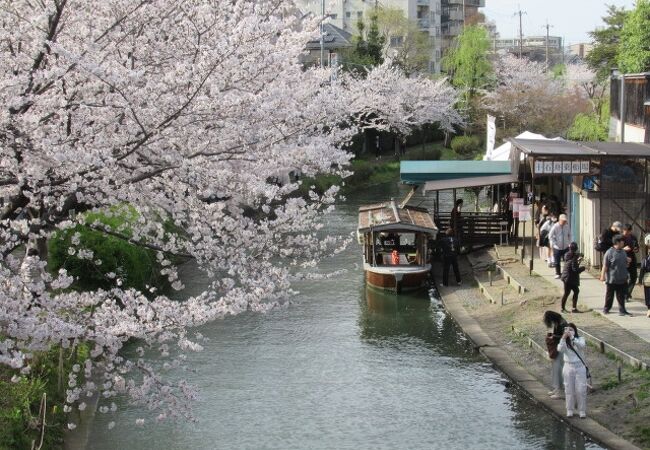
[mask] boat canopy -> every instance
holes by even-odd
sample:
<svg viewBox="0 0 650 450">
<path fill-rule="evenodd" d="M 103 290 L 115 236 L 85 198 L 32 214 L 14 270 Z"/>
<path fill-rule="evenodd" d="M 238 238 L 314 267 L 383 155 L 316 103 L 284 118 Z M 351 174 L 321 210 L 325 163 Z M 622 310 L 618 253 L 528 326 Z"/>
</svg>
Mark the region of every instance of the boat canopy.
<svg viewBox="0 0 650 450">
<path fill-rule="evenodd" d="M 423 232 L 431 234 L 435 234 L 438 230 L 429 212 L 425 209 L 407 205 L 400 209 L 395 201 L 363 206 L 359 207 L 359 217 L 358 232 L 363 233 L 373 230 L 378 232 L 387 230 L 406 231 Z"/>
<path fill-rule="evenodd" d="M 448 160 L 444 161 L 402 161 L 400 165 L 400 177 L 403 184 L 424 185 L 424 191 L 452 189 L 456 188 L 482 186 L 515 182 L 518 180 L 518 165 L 508 161 L 465 161 Z"/>
</svg>

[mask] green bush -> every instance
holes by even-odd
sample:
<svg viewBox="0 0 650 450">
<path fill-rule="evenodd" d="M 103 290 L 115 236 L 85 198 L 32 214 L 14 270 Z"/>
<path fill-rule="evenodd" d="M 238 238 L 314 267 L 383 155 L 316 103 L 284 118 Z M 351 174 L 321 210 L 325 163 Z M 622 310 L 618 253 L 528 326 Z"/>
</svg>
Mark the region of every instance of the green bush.
<svg viewBox="0 0 650 450">
<path fill-rule="evenodd" d="M 114 286 L 115 280 L 105 275 L 112 272 L 122 280 L 122 287 L 134 288 L 144 293 L 148 292 L 147 286 L 155 286 L 160 291 L 168 288 L 168 283 L 165 277 L 160 275 L 161 266 L 158 262 L 154 251 L 130 243 L 123 239 L 93 230 L 83 225 L 79 225 L 74 228 L 56 233 L 48 244 L 49 257 L 48 265 L 54 273 L 63 267 L 69 274 L 75 277 L 73 288 L 81 291 L 101 289 L 109 289 Z M 130 238 L 139 216 L 132 209 L 121 207 L 108 214 L 92 213 L 86 214 L 86 222 L 90 224 L 96 221 Z M 93 251 L 92 259 L 80 258 L 76 254 L 71 255 L 67 252 L 71 246 L 71 239 L 78 232 L 80 242 L 79 246 Z M 101 261 L 100 266 L 95 262 Z"/>
<path fill-rule="evenodd" d="M 451 144 L 452 150 L 455 152 L 459 159 L 466 160 L 474 159 L 477 154 L 481 151 L 481 146 L 480 141 L 477 137 L 473 136 L 457 136 L 452 139 Z"/>
<path fill-rule="evenodd" d="M 575 118 L 573 123 L 567 133 L 567 137 L 572 140 L 581 141 L 606 141 L 608 138 L 608 132 L 607 128 L 595 114 L 587 114 L 579 113 Z"/>
<path fill-rule="evenodd" d="M 399 159 L 403 160 L 440 160 L 442 156 L 443 152 L 442 144 L 437 143 L 431 144 L 426 144 L 424 148 L 418 145 L 407 149 L 406 154 Z"/>
<path fill-rule="evenodd" d="M 81 364 L 88 356 L 88 349 L 86 345 L 80 345 L 73 351 L 69 349 L 63 351 L 61 373 L 59 371 L 60 347 L 54 347 L 46 352 L 36 353 L 32 361 L 30 375 L 22 376 L 16 383 L 10 380 L 16 372 L 6 367 L 0 367 L 0 425 L 0 449 L 30 449 L 32 441 L 39 442 L 41 432 L 39 410 L 43 394 L 47 394 L 46 425 L 42 449 L 63 449 L 63 437 L 64 429 L 69 417 L 63 410 L 64 396 L 69 374 L 74 364 Z M 60 378 L 62 389 L 58 390 Z M 74 421 L 76 419 L 75 413 L 71 413 Z"/>
</svg>

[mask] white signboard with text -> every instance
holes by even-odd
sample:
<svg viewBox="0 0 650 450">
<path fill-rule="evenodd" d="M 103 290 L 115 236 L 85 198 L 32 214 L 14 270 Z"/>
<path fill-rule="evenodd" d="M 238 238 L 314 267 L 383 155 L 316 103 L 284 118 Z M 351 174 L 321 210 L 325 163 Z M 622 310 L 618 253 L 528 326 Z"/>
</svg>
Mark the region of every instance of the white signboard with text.
<svg viewBox="0 0 650 450">
<path fill-rule="evenodd" d="M 536 160 L 534 166 L 534 175 L 547 175 L 545 174 L 553 175 L 568 174 L 585 175 L 590 173 L 590 161 L 542 161 Z"/>
</svg>

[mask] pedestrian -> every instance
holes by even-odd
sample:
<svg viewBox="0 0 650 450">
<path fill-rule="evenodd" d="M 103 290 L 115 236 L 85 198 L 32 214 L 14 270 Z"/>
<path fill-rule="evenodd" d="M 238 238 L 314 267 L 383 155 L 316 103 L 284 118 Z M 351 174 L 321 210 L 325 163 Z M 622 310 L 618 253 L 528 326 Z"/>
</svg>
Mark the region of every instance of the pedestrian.
<svg viewBox="0 0 650 450">
<path fill-rule="evenodd" d="M 459 250 L 459 243 L 452 228 L 448 228 L 445 233 L 445 236 L 440 243 L 443 259 L 443 285 L 448 287 L 449 270 L 450 266 L 452 267 L 455 275 L 457 285 L 461 286 L 461 280 L 457 258 Z"/>
<path fill-rule="evenodd" d="M 560 214 L 558 218 L 558 222 L 552 227 L 549 233 L 549 242 L 553 251 L 553 256 L 555 267 L 556 279 L 561 278 L 561 262 L 564 256 L 568 251 L 569 245 L 571 242 L 571 233 L 566 214 Z"/>
<path fill-rule="evenodd" d="M 628 279 L 628 269 L 629 259 L 623 249 L 624 241 L 622 235 L 615 235 L 612 240 L 613 245 L 605 254 L 603 258 L 603 266 L 601 271 L 600 280 L 606 283 L 605 305 L 603 309 L 603 314 L 608 314 L 613 304 L 615 294 L 619 305 L 619 315 L 626 316 L 632 316 L 626 309 L 625 303 Z"/>
<path fill-rule="evenodd" d="M 563 358 L 558 355 L 557 348 L 565 328 L 569 325 L 560 313 L 548 310 L 543 314 L 543 321 L 549 330 L 546 336 L 546 341 L 549 357 L 552 361 L 551 375 L 552 383 L 552 390 L 548 392 L 551 398 L 561 398 L 564 385 L 562 372 L 563 370 Z"/>
<path fill-rule="evenodd" d="M 643 285 L 644 293 L 644 298 L 647 309 L 648 307 L 647 317 L 650 317 L 650 234 L 647 234 L 644 239 L 644 243 L 646 247 L 646 252 L 647 256 L 642 260 L 641 264 L 641 268 L 639 276 L 639 284 Z"/>
<path fill-rule="evenodd" d="M 407 139 L 405 135 L 401 140 L 399 144 L 400 154 L 400 156 L 405 156 L 406 152 L 406 143 Z"/>
<path fill-rule="evenodd" d="M 626 299 L 632 299 L 632 293 L 638 278 L 637 260 L 636 255 L 639 251 L 639 244 L 637 239 L 632 232 L 632 224 L 625 224 L 622 228 L 622 233 L 624 241 L 624 247 L 623 247 L 630 262 L 628 266 L 628 275 L 629 273 L 628 285 L 626 293 Z"/>
<path fill-rule="evenodd" d="M 564 362 L 563 371 L 567 417 L 573 417 L 576 405 L 580 418 L 586 418 L 586 408 L 587 386 L 588 369 L 585 363 L 584 352 L 586 345 L 584 338 L 579 336 L 576 324 L 571 323 L 565 328 L 557 348 Z"/>
<path fill-rule="evenodd" d="M 621 233 L 622 224 L 618 221 L 614 221 L 612 225 L 604 230 L 599 237 L 595 246 L 595 249 L 603 254 L 613 246 L 612 240 L 614 236 Z"/>
<path fill-rule="evenodd" d="M 462 240 L 462 234 L 463 230 L 461 212 L 464 202 L 462 198 L 456 200 L 453 208 L 451 212 L 450 223 L 450 228 L 455 231 L 455 236 L 459 242 Z"/>
<path fill-rule="evenodd" d="M 546 227 L 544 232 L 542 232 L 542 228 L 550 221 L 549 211 L 546 205 L 542 205 L 540 209 L 540 213 L 536 228 L 536 232 L 537 244 L 539 250 L 539 254 L 540 260 L 542 259 L 548 262 L 548 253 L 547 249 L 548 245 L 548 231 L 550 231 L 550 224 Z"/>
<path fill-rule="evenodd" d="M 554 258 L 553 253 L 550 242 L 548 236 L 552 228 L 557 222 L 557 218 L 554 214 L 549 212 L 547 219 L 540 229 L 540 236 L 546 246 L 546 251 L 548 267 L 554 267 Z"/>
<path fill-rule="evenodd" d="M 375 144 L 375 152 L 376 158 L 377 160 L 381 158 L 380 138 L 379 136 L 380 135 L 376 135 Z"/>
<path fill-rule="evenodd" d="M 573 291 L 572 306 L 571 313 L 578 313 L 577 304 L 579 292 L 580 278 L 580 273 L 584 271 L 585 267 L 580 266 L 580 259 L 581 255 L 578 252 L 578 245 L 576 242 L 572 242 L 569 247 L 569 251 L 565 256 L 565 264 L 562 272 L 561 279 L 564 284 L 564 293 L 561 302 L 561 309 L 562 313 L 567 313 L 565 306 L 570 292 Z"/>
</svg>

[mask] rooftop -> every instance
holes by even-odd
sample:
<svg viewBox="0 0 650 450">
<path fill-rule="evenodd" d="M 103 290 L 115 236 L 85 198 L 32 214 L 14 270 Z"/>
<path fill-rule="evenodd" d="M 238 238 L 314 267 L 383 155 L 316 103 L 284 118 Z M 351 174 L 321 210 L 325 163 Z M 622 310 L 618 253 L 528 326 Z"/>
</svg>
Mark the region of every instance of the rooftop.
<svg viewBox="0 0 650 450">
<path fill-rule="evenodd" d="M 539 156 L 548 156 L 559 157 L 563 156 L 578 157 L 598 157 L 617 156 L 650 158 L 650 144 L 635 143 L 629 142 L 581 142 L 558 140 L 548 140 L 518 139 L 514 138 L 509 140 L 515 148 L 528 155 Z"/>
<path fill-rule="evenodd" d="M 367 232 L 372 228 L 378 231 L 385 229 L 405 230 L 429 232 L 435 232 L 437 229 L 430 214 L 426 209 L 410 206 L 406 206 L 399 208 L 395 201 L 392 201 L 383 203 L 363 206 L 359 208 L 359 219 L 358 226 L 359 232 Z"/>
</svg>

